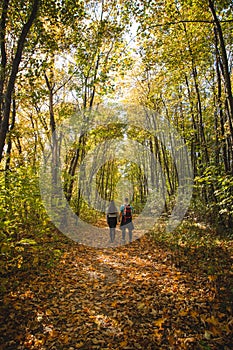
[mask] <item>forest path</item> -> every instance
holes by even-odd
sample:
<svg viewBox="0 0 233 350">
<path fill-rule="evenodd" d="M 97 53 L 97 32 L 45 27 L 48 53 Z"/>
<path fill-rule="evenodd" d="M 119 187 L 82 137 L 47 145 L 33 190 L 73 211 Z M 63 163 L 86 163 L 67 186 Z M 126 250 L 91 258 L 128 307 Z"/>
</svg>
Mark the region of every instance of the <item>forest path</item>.
<svg viewBox="0 0 233 350">
<path fill-rule="evenodd" d="M 86 349 L 133 349 L 151 350 L 160 349 L 231 349 L 233 320 L 227 292 L 228 287 L 225 270 L 228 266 L 229 260 L 222 248 L 210 258 L 215 267 L 219 266 L 221 260 L 225 262 L 219 267 L 223 273 L 220 278 L 206 272 L 209 266 L 200 264 L 203 252 L 199 250 L 183 256 L 183 251 L 176 255 L 169 249 L 157 244 L 152 238 L 146 235 L 130 244 L 116 248 L 95 249 L 74 243 L 63 244 L 63 252 L 57 263 L 49 269 L 39 265 L 37 269 L 32 267 L 31 272 L 22 271 L 12 279 L 11 291 L 6 293 L 1 308 L 3 312 L 1 318 L 1 350 L 26 349 L 50 349 L 63 350 Z"/>
</svg>

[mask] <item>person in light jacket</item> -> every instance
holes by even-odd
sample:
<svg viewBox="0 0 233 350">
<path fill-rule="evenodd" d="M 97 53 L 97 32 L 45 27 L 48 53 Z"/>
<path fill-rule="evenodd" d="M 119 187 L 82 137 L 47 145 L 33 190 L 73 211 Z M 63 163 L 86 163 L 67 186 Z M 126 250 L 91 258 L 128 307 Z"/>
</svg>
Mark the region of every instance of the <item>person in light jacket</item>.
<svg viewBox="0 0 233 350">
<path fill-rule="evenodd" d="M 107 210 L 107 213 L 106 217 L 107 223 L 110 229 L 110 241 L 111 243 L 114 242 L 115 238 L 115 231 L 117 223 L 119 220 L 119 214 L 116 206 L 114 201 L 112 200 Z"/>
</svg>

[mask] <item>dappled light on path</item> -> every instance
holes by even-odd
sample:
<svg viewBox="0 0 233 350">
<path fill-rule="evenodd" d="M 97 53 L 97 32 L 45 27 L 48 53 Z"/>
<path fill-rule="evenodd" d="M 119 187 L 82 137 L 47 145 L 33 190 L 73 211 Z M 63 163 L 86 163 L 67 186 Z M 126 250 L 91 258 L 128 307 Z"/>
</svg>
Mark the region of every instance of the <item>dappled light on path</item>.
<svg viewBox="0 0 233 350">
<path fill-rule="evenodd" d="M 230 349 L 232 325 L 233 320 L 230 314 L 230 305 L 225 301 L 219 299 L 216 280 L 196 269 L 194 263 L 192 272 L 175 266 L 171 251 L 164 249 L 148 236 L 143 236 L 141 239 L 121 247 L 104 249 L 96 249 L 76 244 L 66 246 L 58 264 L 49 270 L 23 277 L 26 281 L 22 280 L 4 300 L 7 321 L 2 332 L 8 334 L 1 349 L 54 349 L 58 350 L 91 349 L 154 349 L 200 349 L 204 348 L 217 349 L 224 345 L 224 349 Z"/>
</svg>

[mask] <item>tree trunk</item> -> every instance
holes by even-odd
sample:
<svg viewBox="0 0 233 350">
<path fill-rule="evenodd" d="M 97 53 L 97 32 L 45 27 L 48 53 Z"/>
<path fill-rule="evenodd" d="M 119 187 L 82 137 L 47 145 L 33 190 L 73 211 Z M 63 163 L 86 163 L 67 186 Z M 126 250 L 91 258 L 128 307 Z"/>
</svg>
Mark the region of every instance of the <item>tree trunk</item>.
<svg viewBox="0 0 233 350">
<path fill-rule="evenodd" d="M 2 120 L 3 103 L 4 97 L 3 90 L 4 92 L 4 86 L 6 70 L 7 59 L 6 48 L 6 24 L 8 9 L 9 4 L 9 0 L 4 0 L 3 3 L 2 14 L 0 24 L 0 42 L 1 56 L 0 77 L 0 124 Z"/>
<path fill-rule="evenodd" d="M 52 150 L 52 184 L 54 188 L 55 189 L 58 183 L 58 172 L 59 162 L 58 157 L 59 159 L 58 150 L 58 140 L 56 128 L 56 124 L 54 112 L 54 88 L 55 84 L 51 83 L 45 72 L 45 79 L 47 87 L 49 91 L 49 107 L 50 125 L 52 140 L 52 146 L 51 144 Z"/>
<path fill-rule="evenodd" d="M 229 168 L 229 164 L 227 154 L 227 150 L 225 136 L 224 124 L 225 124 L 223 109 L 222 102 L 222 89 L 221 78 L 220 69 L 219 67 L 221 63 L 220 60 L 218 48 L 218 39 L 216 29 L 215 30 L 215 39 L 216 59 L 216 64 L 217 84 L 217 106 L 220 122 L 221 137 L 222 153 L 225 171 L 226 172 L 228 172 Z M 216 147 L 216 162 L 218 166 L 219 164 L 219 154 L 220 148 L 217 144 Z M 216 125 L 216 138 L 218 138 L 218 125 Z M 218 120 L 216 120 L 216 124 L 218 124 Z M 219 144 L 219 140 L 217 143 Z M 217 114 L 216 117 L 217 119 Z"/>
<path fill-rule="evenodd" d="M 10 170 L 11 151 L 12 149 L 12 136 L 10 133 L 8 140 L 7 148 L 6 153 L 6 158 L 5 171 L 6 185 L 8 182 L 8 174 Z M 10 132 L 13 131 L 15 125 L 16 113 L 16 106 L 15 97 L 13 100 L 12 118 L 10 129 Z"/>
<path fill-rule="evenodd" d="M 3 157 L 3 154 L 6 138 L 7 133 L 9 129 L 9 122 L 12 97 L 19 68 L 20 63 L 22 58 L 22 55 L 27 36 L 37 15 L 39 4 L 39 0 L 34 0 L 32 8 L 31 13 L 28 20 L 24 25 L 21 33 L 19 37 L 15 56 L 13 60 L 12 67 L 7 87 L 3 105 L 3 117 L 1 122 L 0 131 L 0 163 Z M 4 41 L 3 43 L 0 44 L 4 45 Z M 4 53 L 4 49 L 2 46 L 3 51 Z M 4 36 L 4 31 L 3 34 Z"/>
<path fill-rule="evenodd" d="M 222 30 L 221 25 L 216 13 L 213 1 L 209 0 L 209 7 L 213 17 L 216 30 L 219 40 L 222 63 L 223 67 L 224 83 L 227 95 L 227 99 L 229 104 L 230 115 L 230 119 L 231 135 L 233 139 L 233 130 L 232 126 L 233 116 L 233 100 L 231 82 L 230 72 L 228 62 L 227 54 L 224 39 Z"/>
</svg>

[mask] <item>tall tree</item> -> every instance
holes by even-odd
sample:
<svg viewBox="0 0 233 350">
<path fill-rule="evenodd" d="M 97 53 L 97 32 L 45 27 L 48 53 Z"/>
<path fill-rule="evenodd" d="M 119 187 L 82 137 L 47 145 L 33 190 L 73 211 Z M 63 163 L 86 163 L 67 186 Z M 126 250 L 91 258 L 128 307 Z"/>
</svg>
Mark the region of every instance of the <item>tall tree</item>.
<svg viewBox="0 0 233 350">
<path fill-rule="evenodd" d="M 128 55 L 124 37 L 129 21 L 127 13 L 123 10 L 124 6 L 119 0 L 109 1 L 99 0 L 97 1 L 90 1 L 85 3 L 86 17 L 83 21 L 79 23 L 77 30 L 73 32 L 74 64 L 70 71 L 74 74 L 73 85 L 73 90 L 77 103 L 77 111 L 83 115 L 83 124 L 87 125 L 91 123 L 90 114 L 102 102 L 103 97 L 114 92 L 115 88 L 116 74 L 123 74 L 128 68 L 131 62 Z M 75 172 L 78 165 L 85 156 L 85 147 L 87 140 L 87 136 L 85 130 L 80 136 L 77 147 L 74 151 L 73 156 L 70 162 L 67 179 L 65 186 L 66 198 L 70 201 L 75 180 Z"/>
<path fill-rule="evenodd" d="M 9 129 L 9 121 L 11 108 L 12 96 L 14 89 L 19 67 L 22 57 L 23 51 L 26 41 L 29 32 L 37 15 L 38 10 L 39 6 L 40 0 L 34 0 L 32 6 L 28 5 L 28 10 L 29 14 L 26 22 L 22 24 L 22 28 L 19 36 L 17 41 L 16 50 L 10 69 L 9 76 L 8 80 L 6 76 L 7 54 L 6 44 L 7 38 L 6 23 L 8 18 L 9 10 L 9 0 L 4 0 L 3 3 L 1 19 L 0 38 L 1 36 L 1 51 L 2 55 L 1 66 L 1 80 L 0 84 L 1 104 L 2 109 L 0 112 L 2 115 L 1 119 L 0 132 L 0 161 L 2 160 L 4 147 L 5 146 L 6 136 Z"/>
</svg>

